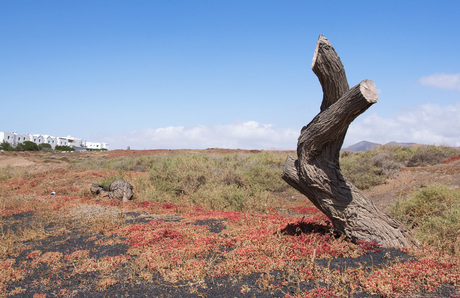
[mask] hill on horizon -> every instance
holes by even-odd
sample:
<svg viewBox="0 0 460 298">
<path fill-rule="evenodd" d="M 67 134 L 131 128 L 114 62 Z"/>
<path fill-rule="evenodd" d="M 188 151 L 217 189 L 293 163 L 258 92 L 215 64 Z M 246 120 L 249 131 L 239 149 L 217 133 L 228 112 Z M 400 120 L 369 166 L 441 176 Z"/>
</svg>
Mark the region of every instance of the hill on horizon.
<svg viewBox="0 0 460 298">
<path fill-rule="evenodd" d="M 382 144 L 366 141 L 362 141 L 342 149 L 343 150 L 351 151 L 354 152 L 358 152 L 365 151 L 369 149 L 372 149 L 377 146 Z M 417 143 L 401 143 L 393 141 L 392 141 L 385 144 L 383 145 L 390 145 L 407 146 L 414 145 Z"/>
</svg>

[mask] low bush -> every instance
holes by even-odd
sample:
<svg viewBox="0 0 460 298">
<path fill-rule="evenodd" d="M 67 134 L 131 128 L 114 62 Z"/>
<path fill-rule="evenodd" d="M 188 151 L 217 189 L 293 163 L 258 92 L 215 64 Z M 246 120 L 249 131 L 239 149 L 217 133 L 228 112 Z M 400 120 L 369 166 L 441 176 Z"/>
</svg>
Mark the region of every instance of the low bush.
<svg viewBox="0 0 460 298">
<path fill-rule="evenodd" d="M 264 151 L 260 153 L 253 154 L 206 155 L 201 153 L 185 154 L 174 156 L 159 157 L 155 162 L 150 162 L 150 179 L 156 191 L 165 194 L 157 197 L 161 197 L 167 201 L 175 202 L 181 200 L 188 199 L 193 203 L 211 209 L 242 211 L 248 208 L 255 211 L 263 211 L 264 207 L 270 198 L 271 193 L 288 189 L 289 187 L 281 178 L 285 155 Z"/>
<path fill-rule="evenodd" d="M 460 254 L 460 188 L 454 189 L 450 189 L 446 186 L 438 185 L 423 188 L 413 194 L 409 195 L 407 199 L 399 199 L 390 209 L 389 213 L 400 220 L 414 231 L 417 238 L 425 242 L 426 244 L 433 245 L 450 252 Z"/>
<path fill-rule="evenodd" d="M 58 151 L 75 151 L 75 149 L 69 146 L 61 146 L 57 145 L 59 146 L 55 146 L 55 150 Z"/>
<path fill-rule="evenodd" d="M 40 150 L 39 146 L 35 143 L 31 141 L 25 141 L 21 144 L 20 142 L 16 148 L 21 151 L 38 151 Z"/>
<path fill-rule="evenodd" d="M 42 143 L 38 145 L 39 150 L 44 151 L 52 151 L 52 148 L 50 144 L 44 143 Z"/>
<path fill-rule="evenodd" d="M 341 153 L 340 163 L 343 174 L 357 187 L 361 189 L 366 189 L 376 185 L 382 184 L 385 180 L 395 174 L 400 168 L 404 166 L 411 153 L 409 147 L 389 146 L 378 146 L 373 149 L 362 152 L 352 152 L 346 151 Z"/>
<path fill-rule="evenodd" d="M 341 169 L 344 175 L 356 186 L 361 189 L 366 189 L 381 184 L 387 179 L 392 177 L 403 167 L 427 166 L 440 163 L 449 158 L 457 156 L 460 152 L 458 148 L 442 146 L 433 146 L 421 145 L 407 146 L 387 145 L 385 146 L 377 146 L 373 149 L 362 152 L 355 152 L 345 151 L 341 153 L 340 160 Z"/>
<path fill-rule="evenodd" d="M 14 151 L 15 149 L 11 144 L 5 141 L 4 140 L 1 144 L 0 142 L 0 150 L 7 151 Z"/>
<path fill-rule="evenodd" d="M 441 163 L 445 160 L 449 158 L 457 156 L 459 154 L 459 150 L 457 148 L 453 148 L 444 146 L 417 146 L 413 154 L 407 162 L 407 167 L 425 166 L 437 164 Z"/>
</svg>

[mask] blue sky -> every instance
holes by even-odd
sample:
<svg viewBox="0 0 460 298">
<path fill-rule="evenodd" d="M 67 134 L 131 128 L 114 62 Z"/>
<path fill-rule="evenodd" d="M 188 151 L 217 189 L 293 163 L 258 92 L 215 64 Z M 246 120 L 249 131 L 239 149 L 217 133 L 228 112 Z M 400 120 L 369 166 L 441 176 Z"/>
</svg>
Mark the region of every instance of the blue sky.
<svg viewBox="0 0 460 298">
<path fill-rule="evenodd" d="M 300 130 L 318 113 L 322 97 L 321 86 L 311 70 L 311 63 L 318 35 L 323 34 L 330 40 L 344 64 L 350 87 L 365 79 L 373 80 L 379 91 L 379 101 L 351 124 L 344 146 L 365 140 L 381 143 L 392 141 L 460 146 L 460 37 L 459 1 L 242 1 L 169 0 L 165 1 L 23 1 L 2 0 L 0 6 L 0 131 L 80 137 L 88 141 L 106 141 L 111 149 L 200 148 L 295 149 Z"/>
</svg>

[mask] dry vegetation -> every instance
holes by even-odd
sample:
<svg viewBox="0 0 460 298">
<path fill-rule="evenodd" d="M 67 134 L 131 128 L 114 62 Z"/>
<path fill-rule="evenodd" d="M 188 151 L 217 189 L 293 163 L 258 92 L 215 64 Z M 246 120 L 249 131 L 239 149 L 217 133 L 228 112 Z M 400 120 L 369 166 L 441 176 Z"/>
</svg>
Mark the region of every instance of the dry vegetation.
<svg viewBox="0 0 460 298">
<path fill-rule="evenodd" d="M 334 232 L 329 221 L 304 198 L 288 187 L 280 178 L 287 152 L 214 150 L 137 151 L 119 151 L 88 153 L 0 153 L 0 161 L 14 158 L 29 161 L 28 167 L 7 166 L 0 168 L 0 211 L 2 228 L 0 242 L 0 295 L 9 297 L 142 296 L 275 297 L 393 297 L 397 296 L 456 297 L 460 296 L 460 194 L 458 185 L 428 185 L 406 196 L 392 199 L 391 214 L 405 222 L 426 245 L 418 251 L 383 248 L 368 242 L 352 243 Z M 429 146 L 402 147 L 378 147 L 363 153 L 344 152 L 341 157 L 342 171 L 360 187 L 369 189 L 399 174 L 401 169 L 450 162 L 454 175 L 460 172 L 459 150 L 453 148 Z M 124 204 L 89 194 L 89 185 L 94 182 L 105 186 L 120 177 L 134 185 L 135 200 Z"/>
</svg>

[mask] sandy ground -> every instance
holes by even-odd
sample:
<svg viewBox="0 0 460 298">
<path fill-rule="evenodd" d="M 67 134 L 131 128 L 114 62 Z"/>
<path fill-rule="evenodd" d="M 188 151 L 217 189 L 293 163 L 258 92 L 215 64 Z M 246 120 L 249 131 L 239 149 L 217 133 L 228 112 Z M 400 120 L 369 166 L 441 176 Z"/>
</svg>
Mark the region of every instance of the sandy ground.
<svg viewBox="0 0 460 298">
<path fill-rule="evenodd" d="M 7 157 L 3 156 L 1 157 L 0 158 L 0 168 L 9 166 L 12 167 L 26 167 L 35 165 L 36 163 L 24 158 L 12 157 Z"/>
<path fill-rule="evenodd" d="M 372 199 L 378 208 L 384 211 L 387 211 L 389 205 L 395 202 L 400 197 L 404 197 L 408 194 L 419 189 L 430 185 L 439 184 L 447 185 L 453 188 L 457 188 L 460 187 L 460 160 L 448 163 L 425 167 L 403 168 L 395 177 L 386 181 L 385 184 L 379 185 L 364 191 L 364 193 L 368 198 Z"/>
</svg>

